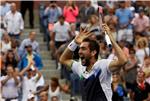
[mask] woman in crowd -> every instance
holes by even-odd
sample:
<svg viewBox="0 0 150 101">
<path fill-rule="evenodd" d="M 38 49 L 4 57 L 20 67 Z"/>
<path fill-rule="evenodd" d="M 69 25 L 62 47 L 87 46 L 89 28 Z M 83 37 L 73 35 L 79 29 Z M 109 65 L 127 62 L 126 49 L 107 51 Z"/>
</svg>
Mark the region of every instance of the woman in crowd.
<svg viewBox="0 0 150 101">
<path fill-rule="evenodd" d="M 114 73 L 112 77 L 113 81 L 112 82 L 112 88 L 113 92 L 112 101 L 123 101 L 123 100 L 126 95 L 125 86 L 124 88 L 124 83 L 121 79 L 121 77 L 119 73 Z"/>
<path fill-rule="evenodd" d="M 65 18 L 65 22 L 66 21 L 69 23 L 76 23 L 78 14 L 79 12 L 78 8 L 75 4 L 75 1 L 69 0 L 66 5 L 65 5 L 63 10 L 63 14 Z"/>
<path fill-rule="evenodd" d="M 11 40 L 8 34 L 6 33 L 4 33 L 2 37 L 1 44 L 1 48 L 2 52 L 5 52 L 6 54 L 7 50 L 11 49 Z"/>
<path fill-rule="evenodd" d="M 141 66 L 144 62 L 144 58 L 147 56 L 149 56 L 149 51 L 148 42 L 146 38 L 143 37 L 139 39 L 136 44 L 136 55 L 138 60 L 138 64 L 141 64 Z"/>
</svg>

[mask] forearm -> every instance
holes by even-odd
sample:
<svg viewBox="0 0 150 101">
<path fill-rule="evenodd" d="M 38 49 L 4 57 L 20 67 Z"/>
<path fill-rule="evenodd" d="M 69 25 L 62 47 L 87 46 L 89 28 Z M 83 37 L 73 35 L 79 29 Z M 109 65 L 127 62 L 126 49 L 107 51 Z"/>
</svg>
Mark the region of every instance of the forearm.
<svg viewBox="0 0 150 101">
<path fill-rule="evenodd" d="M 123 65 L 127 62 L 127 58 L 123 51 L 122 50 L 116 42 L 111 34 L 108 34 L 114 49 L 118 59 L 118 66 L 121 65 L 119 66 Z"/>
<path fill-rule="evenodd" d="M 68 46 L 63 53 L 60 58 L 60 63 L 61 63 L 68 66 L 69 67 L 71 67 L 73 60 L 72 62 L 73 54 L 73 53 L 78 46 L 78 45 L 75 41 L 74 39 Z"/>
<path fill-rule="evenodd" d="M 17 76 L 12 77 L 14 78 L 16 86 L 17 85 L 19 84 L 19 80 L 18 80 Z"/>
<path fill-rule="evenodd" d="M 9 77 L 7 77 L 7 78 L 1 81 L 2 85 L 5 85 L 6 83 L 9 79 Z"/>
</svg>

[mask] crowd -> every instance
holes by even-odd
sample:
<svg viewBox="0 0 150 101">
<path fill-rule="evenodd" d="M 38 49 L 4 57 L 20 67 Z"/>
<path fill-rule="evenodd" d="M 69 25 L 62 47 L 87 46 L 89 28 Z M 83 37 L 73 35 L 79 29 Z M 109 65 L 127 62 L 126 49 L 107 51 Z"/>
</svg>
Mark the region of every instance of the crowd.
<svg viewBox="0 0 150 101">
<path fill-rule="evenodd" d="M 0 7 L 0 22 L 1 26 L 0 31 L 0 39 L 1 37 L 0 46 L 1 51 L 0 54 L 0 67 L 1 71 L 0 84 L 0 99 L 7 101 L 13 101 L 11 100 L 20 101 L 49 101 L 62 101 L 62 97 L 61 92 L 69 93 L 71 96 L 70 101 L 77 101 L 76 96 L 80 96 L 81 89 L 80 88 L 80 77 L 76 74 L 66 68 L 67 66 L 63 65 L 58 61 L 61 55 L 70 42 L 80 33 L 81 29 L 87 29 L 91 31 L 92 35 L 90 38 L 97 41 L 100 47 L 99 59 L 107 59 L 114 60 L 118 59 L 116 56 L 115 49 L 112 47 L 108 47 L 105 39 L 105 35 L 104 31 L 102 27 L 102 23 L 106 23 L 109 27 L 112 34 L 115 40 L 119 45 L 128 59 L 128 63 L 122 66 L 120 70 L 115 70 L 112 74 L 112 86 L 113 94 L 112 101 L 150 101 L 150 7 L 145 4 L 148 2 L 138 1 L 98 1 L 97 3 L 90 1 L 85 1 L 83 5 L 78 6 L 75 1 L 70 0 L 68 1 L 63 1 L 66 3 L 63 8 L 59 5 L 58 1 L 50 1 L 48 5 L 43 2 L 40 3 L 39 8 L 39 14 L 40 30 L 43 34 L 44 40 L 47 44 L 48 51 L 50 50 L 52 59 L 56 60 L 56 69 L 61 70 L 61 79 L 65 78 L 69 82 L 65 85 L 60 84 L 57 77 L 48 78 L 50 79 L 50 84 L 45 86 L 45 81 L 43 76 L 41 72 L 40 72 L 44 67 L 40 53 L 39 44 L 36 40 L 37 33 L 34 30 L 28 33 L 28 38 L 21 40 L 19 35 L 23 34 L 24 26 L 24 13 L 23 6 L 20 13 L 15 3 L 2 0 Z M 78 53 L 79 48 L 77 48 L 73 55 L 74 60 L 80 61 Z M 34 27 L 32 11 L 30 15 L 30 27 L 33 28 Z"/>
</svg>

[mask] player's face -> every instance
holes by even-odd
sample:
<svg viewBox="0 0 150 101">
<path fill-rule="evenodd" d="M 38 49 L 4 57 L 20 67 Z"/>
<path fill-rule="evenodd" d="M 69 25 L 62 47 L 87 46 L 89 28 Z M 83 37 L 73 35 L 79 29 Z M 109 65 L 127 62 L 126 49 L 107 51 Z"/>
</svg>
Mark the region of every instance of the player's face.
<svg viewBox="0 0 150 101">
<path fill-rule="evenodd" d="M 87 42 L 82 42 L 80 46 L 79 53 L 80 59 L 81 57 L 81 62 L 83 66 L 89 66 L 91 57 L 91 52 L 89 47 L 89 43 Z"/>
</svg>

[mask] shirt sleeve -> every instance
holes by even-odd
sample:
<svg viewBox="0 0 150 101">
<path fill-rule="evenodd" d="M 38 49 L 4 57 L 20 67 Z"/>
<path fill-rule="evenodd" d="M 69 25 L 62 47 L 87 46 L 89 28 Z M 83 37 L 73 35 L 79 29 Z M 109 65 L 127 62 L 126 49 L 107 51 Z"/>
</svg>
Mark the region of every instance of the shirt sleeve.
<svg viewBox="0 0 150 101">
<path fill-rule="evenodd" d="M 71 69 L 72 69 L 73 73 L 74 73 L 79 75 L 80 71 L 79 72 L 80 64 L 80 63 L 76 61 L 73 61 Z"/>
<path fill-rule="evenodd" d="M 110 68 L 109 70 L 109 66 L 112 60 L 108 59 L 103 59 L 101 60 L 100 61 L 100 68 L 102 71 L 102 73 L 106 74 L 107 73 L 111 73 Z"/>
</svg>

